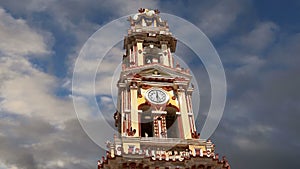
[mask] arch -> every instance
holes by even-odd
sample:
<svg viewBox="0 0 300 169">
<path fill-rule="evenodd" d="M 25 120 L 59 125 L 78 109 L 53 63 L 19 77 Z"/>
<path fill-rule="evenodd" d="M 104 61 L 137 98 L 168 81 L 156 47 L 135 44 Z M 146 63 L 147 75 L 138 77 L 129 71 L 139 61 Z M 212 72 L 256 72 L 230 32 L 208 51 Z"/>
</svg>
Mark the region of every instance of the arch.
<svg viewBox="0 0 300 169">
<path fill-rule="evenodd" d="M 162 62 L 161 59 L 161 49 L 155 46 L 149 47 L 151 46 L 145 46 L 143 50 L 144 50 L 144 64 L 160 63 Z"/>
<path fill-rule="evenodd" d="M 129 164 L 129 168 L 132 169 L 136 169 L 137 167 L 136 168 L 136 164 L 137 163 L 133 162 Z"/>
<path fill-rule="evenodd" d="M 205 169 L 205 166 L 204 165 L 200 165 L 196 168 L 199 169 Z"/>
<path fill-rule="evenodd" d="M 166 119 L 167 136 L 169 138 L 178 138 L 180 137 L 180 133 L 179 126 L 180 128 L 178 121 L 178 115 L 175 113 L 179 111 L 178 110 L 177 107 L 172 105 L 168 105 L 165 109 L 165 110 L 167 113 L 165 117 Z"/>
<path fill-rule="evenodd" d="M 170 103 L 166 106 L 169 107 L 176 109 L 177 113 L 178 112 L 180 111 L 178 107 Z"/>
<path fill-rule="evenodd" d="M 147 104 L 142 104 L 139 106 L 139 110 L 142 110 L 142 112 L 140 116 L 140 136 L 143 137 L 153 137 L 153 119 L 151 111 L 151 106 Z"/>
</svg>

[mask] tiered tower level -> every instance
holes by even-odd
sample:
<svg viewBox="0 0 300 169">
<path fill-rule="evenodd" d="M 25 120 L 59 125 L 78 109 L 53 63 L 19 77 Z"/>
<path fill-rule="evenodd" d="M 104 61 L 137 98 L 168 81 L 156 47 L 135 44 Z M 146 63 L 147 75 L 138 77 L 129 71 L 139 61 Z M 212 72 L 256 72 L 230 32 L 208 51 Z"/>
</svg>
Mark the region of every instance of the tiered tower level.
<svg viewBox="0 0 300 169">
<path fill-rule="evenodd" d="M 122 69 L 118 83 L 118 110 L 114 115 L 115 125 L 118 129 L 119 133 L 115 135 L 114 142 L 108 144 L 107 158 L 98 161 L 98 168 L 113 169 L 192 169 L 200 168 L 205 169 L 226 169 L 230 168 L 226 159 L 219 160 L 218 156 L 214 151 L 214 144 L 209 140 L 202 140 L 196 130 L 192 105 L 192 98 L 193 88 L 191 84 L 192 77 L 188 69 L 181 68 L 179 64 L 174 65 L 174 59 L 172 54 L 176 49 L 177 39 L 171 35 L 167 22 L 160 18 L 158 10 L 140 9 L 138 13 L 132 17 L 129 17 L 130 27 L 128 34 L 124 39 L 124 48 L 127 52 L 123 56 L 122 65 Z"/>
</svg>

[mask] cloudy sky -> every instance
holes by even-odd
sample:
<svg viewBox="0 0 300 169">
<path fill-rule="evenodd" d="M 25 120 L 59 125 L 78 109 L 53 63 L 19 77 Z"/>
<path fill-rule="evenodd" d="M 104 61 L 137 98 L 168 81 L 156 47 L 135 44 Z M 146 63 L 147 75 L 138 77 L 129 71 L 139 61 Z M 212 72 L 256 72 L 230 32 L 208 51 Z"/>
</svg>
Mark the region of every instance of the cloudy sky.
<svg viewBox="0 0 300 169">
<path fill-rule="evenodd" d="M 104 25 L 117 18 L 134 13 L 141 7 L 158 9 L 162 12 L 172 14 L 183 18 L 199 27 L 209 38 L 219 54 L 226 73 L 228 94 L 225 110 L 220 124 L 211 138 L 216 145 L 217 151 L 220 155 L 225 155 L 230 162 L 233 169 L 246 169 L 263 168 L 270 169 L 295 168 L 299 167 L 300 147 L 299 123 L 300 115 L 300 80 L 299 76 L 300 70 L 300 19 L 300 2 L 296 0 L 281 1 L 277 0 L 270 1 L 264 0 L 237 0 L 173 1 L 169 0 L 159 1 L 88 0 L 84 1 L 74 0 L 25 0 L 21 1 L 13 0 L 0 0 L 0 146 L 0 169 L 92 169 L 96 167 L 97 160 L 103 155 L 103 150 L 89 138 L 82 128 L 77 119 L 72 100 L 72 78 L 74 65 L 80 50 L 91 35 Z M 99 74 L 96 94 L 103 94 L 97 100 L 101 109 L 113 111 L 114 107 L 109 106 L 106 102 L 111 102 L 107 86 L 102 84 L 106 79 Z M 108 52 L 107 63 L 117 63 L 121 61 L 122 48 L 120 44 Z M 77 93 L 92 93 L 89 85 L 76 89 Z M 82 102 L 77 111 L 84 112 L 89 108 Z M 105 72 L 114 65 L 105 64 L 101 69 Z M 88 69 L 95 61 L 91 60 L 81 69 Z M 201 104 L 205 108 L 210 101 L 204 100 Z M 205 119 L 199 119 L 198 126 L 201 130 L 201 124 Z M 207 80 L 200 83 L 207 87 Z M 200 78 L 206 79 L 205 72 Z M 98 133 L 104 132 L 99 129 Z"/>
</svg>

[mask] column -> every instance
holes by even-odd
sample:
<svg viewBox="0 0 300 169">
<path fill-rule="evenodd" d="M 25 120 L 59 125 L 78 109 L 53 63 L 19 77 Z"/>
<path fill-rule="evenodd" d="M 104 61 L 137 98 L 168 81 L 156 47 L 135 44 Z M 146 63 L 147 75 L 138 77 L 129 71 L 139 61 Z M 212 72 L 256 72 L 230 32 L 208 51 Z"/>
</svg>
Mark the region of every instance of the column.
<svg viewBox="0 0 300 169">
<path fill-rule="evenodd" d="M 168 53 L 169 63 L 170 67 L 174 68 L 172 67 L 174 67 L 174 63 L 172 54 L 170 50 L 170 48 L 168 48 L 167 53 Z"/>
<path fill-rule="evenodd" d="M 180 108 L 182 124 L 183 132 L 185 140 L 186 139 L 191 139 L 191 130 L 189 121 L 188 112 L 186 96 L 185 91 L 182 87 L 177 90 L 178 92 L 178 96 Z"/>
<path fill-rule="evenodd" d="M 165 115 L 163 115 L 161 116 L 162 120 L 162 134 L 161 134 L 163 138 L 167 138 L 167 132 L 166 123 L 166 119 Z"/>
<path fill-rule="evenodd" d="M 166 66 L 170 66 L 169 61 L 168 53 L 167 44 L 169 42 L 165 41 L 161 41 L 161 49 L 163 53 L 163 55 L 161 59 L 161 63 Z"/>
<path fill-rule="evenodd" d="M 137 90 L 138 88 L 134 82 L 132 86 L 130 86 L 131 108 L 130 115 L 130 117 L 132 130 L 136 129 L 136 133 L 135 133 L 134 137 L 138 137 L 140 132 L 139 131 L 139 122 L 138 111 L 137 94 Z"/>
<path fill-rule="evenodd" d="M 125 134 L 127 129 L 128 129 L 128 117 L 127 113 L 129 109 L 128 102 L 128 92 L 126 88 L 126 84 L 124 83 L 118 83 L 118 85 L 117 85 L 119 89 L 118 98 L 118 108 L 119 112 L 121 115 L 121 122 L 120 131 L 123 136 Z"/>
<path fill-rule="evenodd" d="M 153 119 L 153 136 L 155 137 L 159 137 L 159 128 L 158 119 L 157 121 L 158 116 L 154 116 Z"/>
<path fill-rule="evenodd" d="M 131 51 L 130 46 L 129 44 L 128 46 L 129 54 L 128 58 L 129 56 L 128 60 L 129 58 L 128 63 L 129 61 L 129 67 L 133 67 L 136 66 L 136 57 L 137 53 L 136 55 L 137 51 L 136 53 L 137 49 L 136 48 L 138 47 L 134 46 L 134 44 L 131 45 L 133 46 Z"/>
<path fill-rule="evenodd" d="M 144 64 L 143 49 L 143 40 L 136 39 L 138 40 L 136 40 L 137 44 L 137 59 L 136 57 L 137 62 L 137 66 L 140 66 Z"/>
<path fill-rule="evenodd" d="M 188 111 L 190 122 L 191 131 L 194 132 L 196 131 L 195 121 L 193 112 L 192 103 L 192 96 L 193 88 L 189 88 L 187 91 L 187 99 L 188 107 Z"/>
</svg>

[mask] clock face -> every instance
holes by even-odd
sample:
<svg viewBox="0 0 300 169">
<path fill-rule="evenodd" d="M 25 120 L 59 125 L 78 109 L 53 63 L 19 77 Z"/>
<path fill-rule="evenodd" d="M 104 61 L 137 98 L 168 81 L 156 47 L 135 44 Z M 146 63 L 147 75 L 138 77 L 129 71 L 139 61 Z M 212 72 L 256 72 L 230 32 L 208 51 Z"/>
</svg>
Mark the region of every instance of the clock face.
<svg viewBox="0 0 300 169">
<path fill-rule="evenodd" d="M 166 92 L 160 89 L 151 89 L 147 91 L 146 94 L 146 98 L 151 102 L 157 104 L 162 104 L 166 103 L 169 99 L 169 98 Z"/>
</svg>

